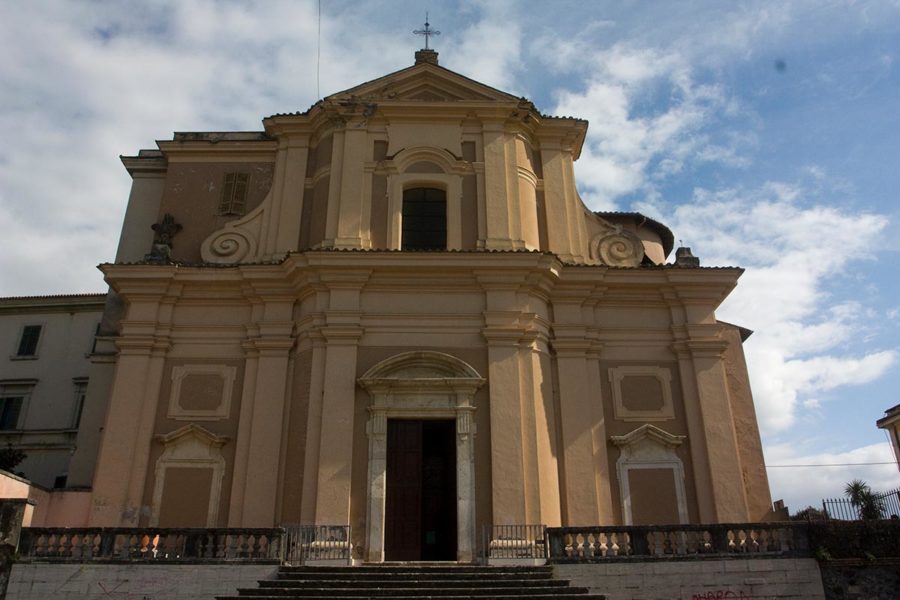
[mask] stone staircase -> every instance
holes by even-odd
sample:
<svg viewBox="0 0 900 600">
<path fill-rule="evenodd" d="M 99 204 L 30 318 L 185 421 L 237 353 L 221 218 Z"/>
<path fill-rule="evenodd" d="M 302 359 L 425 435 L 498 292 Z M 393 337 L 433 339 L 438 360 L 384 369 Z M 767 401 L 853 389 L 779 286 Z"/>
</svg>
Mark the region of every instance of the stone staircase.
<svg viewBox="0 0 900 600">
<path fill-rule="evenodd" d="M 219 596 L 218 600 L 302 599 L 307 600 L 361 600 L 369 598 L 389 598 L 401 600 L 432 598 L 439 600 L 459 600 L 473 598 L 480 600 L 500 599 L 505 600 L 604 600 L 605 596 L 588 594 L 587 588 L 570 587 L 569 581 L 553 579 L 551 567 L 497 567 L 458 565 L 426 565 L 411 563 L 391 563 L 375 566 L 345 567 L 281 567 L 277 579 L 259 581 L 259 588 L 240 589 L 236 596 Z"/>
</svg>

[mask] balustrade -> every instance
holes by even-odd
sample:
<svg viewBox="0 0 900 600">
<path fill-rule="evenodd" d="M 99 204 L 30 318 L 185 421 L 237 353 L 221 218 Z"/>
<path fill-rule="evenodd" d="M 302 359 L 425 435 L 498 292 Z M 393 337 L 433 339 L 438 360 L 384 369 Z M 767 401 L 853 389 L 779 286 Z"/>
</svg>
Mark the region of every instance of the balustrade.
<svg viewBox="0 0 900 600">
<path fill-rule="evenodd" d="M 756 523 L 748 524 L 582 527 L 547 528 L 550 561 L 555 562 L 589 562 L 610 559 L 684 557 L 698 557 L 708 555 L 748 555 L 795 556 L 807 550 L 806 531 L 798 531 L 802 526 L 783 523 Z"/>
<path fill-rule="evenodd" d="M 73 561 L 78 562 L 98 559 L 130 561 L 267 561 L 280 560 L 282 529 L 188 529 L 166 528 L 24 528 L 19 547 L 20 556 L 25 559 Z"/>
</svg>

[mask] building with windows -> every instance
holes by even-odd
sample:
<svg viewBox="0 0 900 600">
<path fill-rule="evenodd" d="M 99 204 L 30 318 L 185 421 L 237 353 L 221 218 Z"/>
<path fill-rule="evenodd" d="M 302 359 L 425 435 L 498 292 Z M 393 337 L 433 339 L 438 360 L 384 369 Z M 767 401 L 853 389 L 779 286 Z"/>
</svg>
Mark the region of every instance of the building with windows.
<svg viewBox="0 0 900 600">
<path fill-rule="evenodd" d="M 134 181 L 116 262 L 100 266 L 111 288 L 97 349 L 108 361 L 96 361 L 69 482 L 93 487 L 87 522 L 97 526 L 270 526 L 287 523 L 352 525 L 354 557 L 370 560 L 473 560 L 481 525 L 730 522 L 764 520 L 770 513 L 770 497 L 742 348 L 747 331 L 716 320 L 715 310 L 736 284 L 742 269 L 701 267 L 685 248 L 667 265 L 674 238 L 666 226 L 637 213 L 591 213 L 579 199 L 573 171 L 589 124 L 577 118 L 544 116 L 533 104 L 440 67 L 434 51 L 422 50 L 413 66 L 325 98 L 304 112 L 268 116 L 259 132 L 180 133 L 123 161 Z"/>
<path fill-rule="evenodd" d="M 102 315 L 105 295 L 101 294 L 0 298 L 0 338 L 6 346 L 0 358 L 0 449 L 10 448 L 24 452 L 26 457 L 14 470 L 25 475 L 29 480 L 49 488 L 66 486 L 70 461 L 74 450 L 88 383 L 90 357 L 94 350 L 94 337 Z"/>
</svg>

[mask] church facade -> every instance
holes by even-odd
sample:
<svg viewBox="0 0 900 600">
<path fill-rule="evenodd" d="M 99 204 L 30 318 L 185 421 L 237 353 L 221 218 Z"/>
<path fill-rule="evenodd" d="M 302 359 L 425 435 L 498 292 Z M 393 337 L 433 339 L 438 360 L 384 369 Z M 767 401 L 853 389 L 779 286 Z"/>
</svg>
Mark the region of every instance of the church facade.
<svg viewBox="0 0 900 600">
<path fill-rule="evenodd" d="M 70 480 L 92 485 L 89 521 L 91 526 L 268 527 L 288 523 L 351 525 L 356 557 L 372 561 L 404 559 L 473 560 L 481 526 L 511 524 L 581 525 L 759 521 L 770 512 L 770 497 L 742 347 L 743 329 L 717 321 L 714 311 L 737 283 L 740 268 L 701 268 L 688 252 L 666 265 L 674 239 L 666 226 L 636 213 L 592 213 L 579 200 L 573 169 L 588 130 L 585 120 L 545 116 L 530 103 L 438 66 L 437 53 L 423 49 L 413 66 L 325 98 L 305 112 L 264 118 L 262 132 L 184 133 L 123 160 L 134 180 L 117 261 L 100 266 L 111 289 L 101 339 L 115 356 L 97 367 Z"/>
</svg>

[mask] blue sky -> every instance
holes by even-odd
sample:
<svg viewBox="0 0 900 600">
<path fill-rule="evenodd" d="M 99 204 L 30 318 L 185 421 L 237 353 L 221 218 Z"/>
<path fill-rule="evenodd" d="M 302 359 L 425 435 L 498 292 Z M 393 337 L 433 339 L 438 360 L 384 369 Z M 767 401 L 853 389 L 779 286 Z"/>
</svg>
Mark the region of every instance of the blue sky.
<svg viewBox="0 0 900 600">
<path fill-rule="evenodd" d="M 580 116 L 591 121 L 585 151 L 575 167 L 583 200 L 594 209 L 640 210 L 665 222 L 708 265 L 740 265 L 748 270 L 718 316 L 756 331 L 745 346 L 769 465 L 885 462 L 893 459 L 885 437 L 873 422 L 898 401 L 898 252 L 900 248 L 900 1 L 527 2 L 434 0 L 428 4 L 442 66 L 531 100 L 545 113 Z M 180 130 L 259 130 L 264 115 L 305 109 L 319 97 L 410 65 L 427 5 L 411 1 L 322 1 L 320 78 L 316 80 L 317 23 L 315 1 L 223 2 L 5 2 L 0 11 L 0 219 L 5 225 L 6 247 L 0 258 L 0 295 L 27 295 L 104 290 L 96 264 L 112 259 L 131 180 L 117 160 Z M 769 469 L 772 493 L 795 509 L 841 493 L 844 482 L 859 476 L 880 490 L 900 485 L 896 465 Z"/>
</svg>

